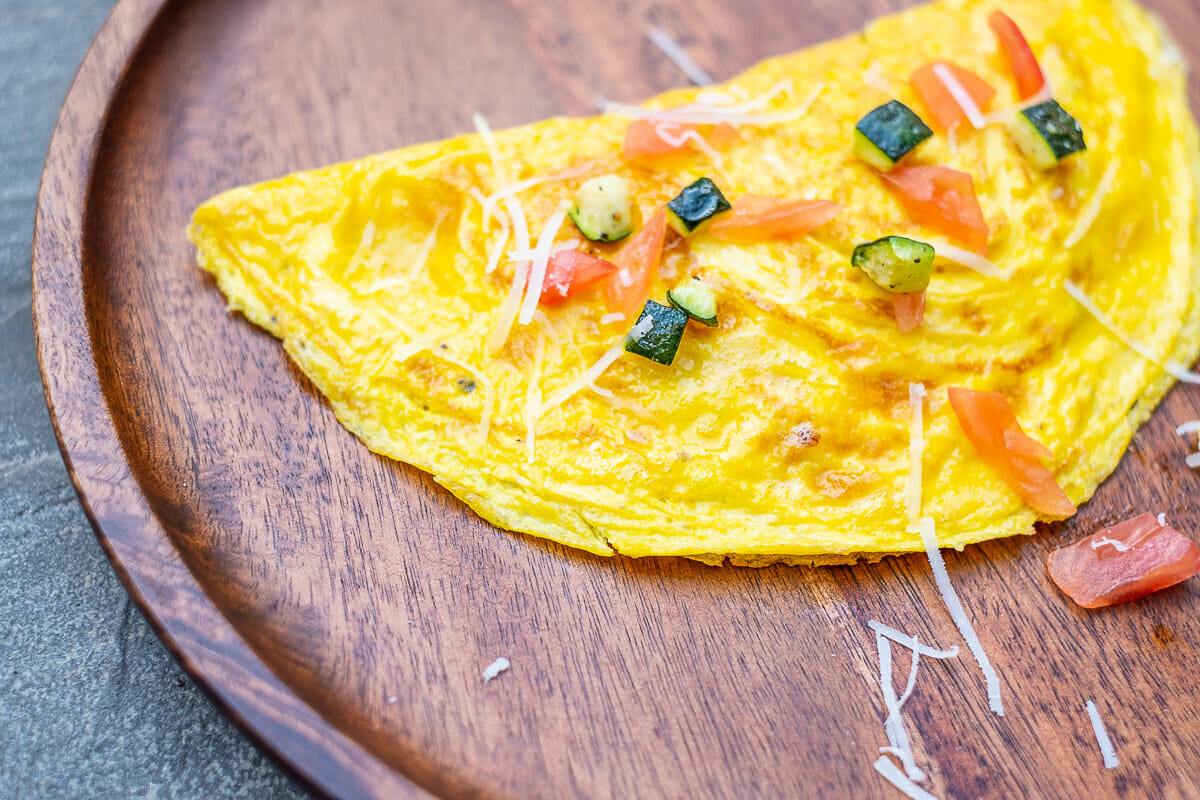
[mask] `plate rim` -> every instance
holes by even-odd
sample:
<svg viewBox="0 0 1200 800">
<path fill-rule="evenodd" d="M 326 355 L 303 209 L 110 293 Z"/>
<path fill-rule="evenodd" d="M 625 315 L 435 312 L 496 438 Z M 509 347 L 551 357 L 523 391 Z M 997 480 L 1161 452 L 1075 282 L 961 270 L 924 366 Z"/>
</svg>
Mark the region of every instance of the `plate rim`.
<svg viewBox="0 0 1200 800">
<path fill-rule="evenodd" d="M 368 751 L 321 716 L 268 668 L 206 593 L 171 540 L 142 489 L 120 441 L 96 363 L 84 297 L 85 209 L 99 150 L 113 102 L 120 95 L 129 66 L 175 2 L 171 0 L 118 0 L 85 54 L 58 115 L 40 179 L 31 256 L 31 298 L 35 347 L 47 408 L 63 462 L 82 509 L 120 582 L 168 651 L 229 720 L 261 750 L 309 788 L 327 796 L 343 798 L 426 798 L 434 795 Z M 68 334 L 89 333 L 83 341 Z"/>
</svg>

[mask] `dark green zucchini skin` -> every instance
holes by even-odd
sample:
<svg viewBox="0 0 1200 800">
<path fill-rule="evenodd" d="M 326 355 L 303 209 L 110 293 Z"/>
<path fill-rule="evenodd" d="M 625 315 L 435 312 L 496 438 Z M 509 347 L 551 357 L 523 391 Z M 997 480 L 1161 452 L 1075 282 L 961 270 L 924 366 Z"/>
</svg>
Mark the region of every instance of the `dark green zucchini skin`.
<svg viewBox="0 0 1200 800">
<path fill-rule="evenodd" d="M 713 181 L 706 177 L 702 177 L 680 191 L 678 195 L 668 203 L 668 218 L 671 225 L 680 235 L 687 236 L 697 232 L 709 223 L 719 214 L 731 210 L 731 205 Z"/>
<path fill-rule="evenodd" d="M 1020 115 L 1029 124 L 1044 143 L 1055 164 L 1070 155 L 1087 150 L 1081 124 L 1056 101 L 1052 99 L 1044 103 L 1021 110 Z"/>
<path fill-rule="evenodd" d="M 856 126 L 856 152 L 874 166 L 887 169 L 892 167 L 917 146 L 933 135 L 933 131 L 909 107 L 898 101 L 893 100 L 873 110 L 861 119 Z"/>
<path fill-rule="evenodd" d="M 637 322 L 640 323 L 649 316 L 652 320 L 652 326 L 648 331 L 637 337 L 630 335 L 626 340 L 624 347 L 626 351 L 664 365 L 672 364 L 679 346 L 689 318 L 687 314 L 676 308 L 660 304 L 652 300 L 647 300 Z"/>
</svg>

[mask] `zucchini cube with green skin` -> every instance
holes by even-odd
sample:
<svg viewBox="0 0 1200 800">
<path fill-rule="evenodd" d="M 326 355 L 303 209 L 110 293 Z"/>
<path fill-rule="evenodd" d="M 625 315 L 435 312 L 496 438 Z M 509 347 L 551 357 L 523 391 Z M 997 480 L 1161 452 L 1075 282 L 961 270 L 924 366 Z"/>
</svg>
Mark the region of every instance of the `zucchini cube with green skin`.
<svg viewBox="0 0 1200 800">
<path fill-rule="evenodd" d="M 632 333 L 626 340 L 624 350 L 664 365 L 672 365 L 688 321 L 688 315 L 679 309 L 662 305 L 652 300 L 647 300 L 635 326 L 635 330 L 643 329 L 643 320 L 649 319 L 651 323 L 649 329 L 635 337 Z"/>
<path fill-rule="evenodd" d="M 924 291 L 930 282 L 935 254 L 934 248 L 928 244 L 899 236 L 888 236 L 875 241 L 857 246 L 852 257 L 852 265 L 860 269 L 881 288 L 896 293 L 915 293 Z"/>
<path fill-rule="evenodd" d="M 710 327 L 716 327 L 718 323 L 715 291 L 698 277 L 693 277 L 666 293 L 671 304 L 685 313 L 690 318 Z"/>
<path fill-rule="evenodd" d="M 731 206 L 714 182 L 705 176 L 684 188 L 668 205 L 668 223 L 680 235 L 685 237 L 701 232 L 709 227 L 717 215 L 729 211 Z"/>
<path fill-rule="evenodd" d="M 887 172 L 896 166 L 899 161 L 920 144 L 933 135 L 933 131 L 910 108 L 895 99 L 869 112 L 856 125 L 854 137 L 854 152 L 862 160 L 881 171 Z"/>
<path fill-rule="evenodd" d="M 582 235 L 591 241 L 608 242 L 617 241 L 626 237 L 632 232 L 631 201 L 627 182 L 621 177 L 613 173 L 586 180 L 576 193 L 574 205 L 569 209 L 568 214 Z"/>
<path fill-rule="evenodd" d="M 1036 169 L 1043 170 L 1051 168 L 1068 156 L 1086 150 L 1081 124 L 1056 101 L 1052 99 L 1046 102 L 1019 111 L 1011 126 L 1012 135 L 1018 146 Z"/>
</svg>

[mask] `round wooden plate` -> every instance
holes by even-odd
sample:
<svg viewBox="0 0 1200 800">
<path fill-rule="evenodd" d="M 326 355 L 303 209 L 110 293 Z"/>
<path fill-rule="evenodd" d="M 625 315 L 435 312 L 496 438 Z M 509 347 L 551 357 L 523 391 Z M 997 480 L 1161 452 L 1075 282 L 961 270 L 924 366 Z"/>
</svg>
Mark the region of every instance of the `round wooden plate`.
<svg viewBox="0 0 1200 800">
<path fill-rule="evenodd" d="M 315 786 L 337 797 L 897 797 L 870 767 L 885 740 L 872 617 L 945 646 L 959 641 L 921 555 L 846 568 L 711 568 L 683 560 L 602 559 L 489 527 L 418 471 L 375 457 L 344 429 L 273 339 L 225 312 L 221 294 L 195 266 L 183 229 L 198 202 L 224 188 L 466 130 L 476 108 L 498 127 L 591 108 L 596 94 L 632 101 L 683 81 L 643 36 L 651 23 L 666 26 L 718 78 L 763 58 L 851 30 L 901 2 L 630 0 L 595 3 L 344 0 L 122 0 L 90 50 L 63 110 L 48 158 L 39 206 L 34 258 L 35 324 L 48 401 L 78 493 L 118 573 L 167 644 L 234 720 Z M 1182 531 L 1200 531 L 1196 476 L 1182 466 L 1186 445 L 1171 429 L 1200 412 L 1200 393 L 1178 388 L 1137 437 L 1117 473 L 1069 525 L 947 555 L 952 576 L 1002 680 L 1007 717 L 990 715 L 979 670 L 969 656 L 926 664 L 905 714 L 928 788 L 941 797 L 1194 797 L 1200 795 L 1198 582 L 1102 612 L 1084 612 L 1059 597 L 1045 575 L 1044 555 L 1066 539 L 1141 510 L 1165 511 Z M 1153 1 L 1200 68 L 1200 9 L 1190 0 Z M 1122 766 L 1104 770 L 1084 705 L 1094 697 L 1116 744 Z M 479 672 L 500 655 L 512 669 L 486 685 Z"/>
</svg>

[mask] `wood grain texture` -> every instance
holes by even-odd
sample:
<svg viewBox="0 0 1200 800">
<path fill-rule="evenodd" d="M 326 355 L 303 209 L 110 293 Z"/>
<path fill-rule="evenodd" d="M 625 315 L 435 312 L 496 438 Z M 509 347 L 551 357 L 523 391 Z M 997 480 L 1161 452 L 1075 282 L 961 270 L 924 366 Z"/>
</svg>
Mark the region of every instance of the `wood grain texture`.
<svg viewBox="0 0 1200 800">
<path fill-rule="evenodd" d="M 596 94 L 633 101 L 681 81 L 641 34 L 654 22 L 672 30 L 711 74 L 726 77 L 761 58 L 844 33 L 903 2 L 750 2 L 617 0 L 592 4 L 298 0 L 123 1 L 93 46 L 68 99 L 48 158 L 35 238 L 35 318 L 48 400 L 80 497 L 120 575 L 167 643 L 234 719 L 320 789 L 337 797 L 897 797 L 869 767 L 885 740 L 871 618 L 945 646 L 959 641 L 920 555 L 840 568 L 714 569 L 683 560 L 602 559 L 489 527 L 420 472 L 374 456 L 345 430 L 271 337 L 226 314 L 220 293 L 194 266 L 183 229 L 198 202 L 229 186 L 464 131 L 475 108 L 500 127 L 559 113 L 587 113 Z M 1186 446 L 1172 428 L 1200 414 L 1196 387 L 1176 389 L 1134 441 L 1118 472 L 1070 524 L 946 555 L 951 574 L 1001 678 L 1008 716 L 991 716 L 979 671 L 968 656 L 926 665 L 905 716 L 931 790 L 942 797 L 1193 797 L 1200 795 L 1197 583 L 1103 612 L 1083 612 L 1060 599 L 1045 575 L 1044 555 L 1061 542 L 1140 510 L 1166 511 L 1181 530 L 1200 531 L 1196 476 L 1181 465 Z M 1200 41 L 1200 13 L 1190 0 L 1153 1 L 1183 43 Z M 1123 764 L 1104 771 L 1083 704 L 1095 698 Z M 503 654 L 512 670 L 485 686 L 479 671 Z"/>
</svg>

